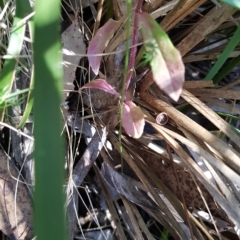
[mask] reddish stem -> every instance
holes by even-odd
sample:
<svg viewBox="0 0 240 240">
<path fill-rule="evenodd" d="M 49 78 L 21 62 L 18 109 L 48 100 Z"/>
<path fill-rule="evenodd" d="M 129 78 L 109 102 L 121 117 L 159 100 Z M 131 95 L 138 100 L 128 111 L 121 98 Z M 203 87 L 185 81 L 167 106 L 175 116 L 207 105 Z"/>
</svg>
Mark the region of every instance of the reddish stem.
<svg viewBox="0 0 240 240">
<path fill-rule="evenodd" d="M 141 12 L 142 4 L 143 4 L 143 0 L 138 0 L 137 6 L 136 6 L 134 19 L 133 28 L 133 33 L 131 47 L 132 45 L 130 56 L 130 60 L 129 65 L 128 72 L 127 76 L 126 81 L 125 91 L 127 91 L 128 87 L 129 86 L 133 71 L 134 67 L 135 60 L 136 56 L 137 48 L 138 32 L 138 24 L 137 13 Z"/>
</svg>

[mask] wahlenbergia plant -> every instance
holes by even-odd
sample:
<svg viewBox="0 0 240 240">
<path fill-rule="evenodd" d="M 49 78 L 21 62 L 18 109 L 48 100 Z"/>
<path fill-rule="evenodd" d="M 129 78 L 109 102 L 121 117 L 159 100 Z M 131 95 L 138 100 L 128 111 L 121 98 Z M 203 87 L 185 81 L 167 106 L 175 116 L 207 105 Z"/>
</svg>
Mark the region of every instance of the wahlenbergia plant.
<svg viewBox="0 0 240 240">
<path fill-rule="evenodd" d="M 136 50 L 138 29 L 140 26 L 144 41 L 145 49 L 150 57 L 150 64 L 152 71 L 154 80 L 158 87 L 163 90 L 166 94 L 177 102 L 181 93 L 184 80 L 184 65 L 180 53 L 173 45 L 167 34 L 163 31 L 156 21 L 152 17 L 146 13 L 141 12 L 141 5 L 142 1 L 139 1 L 136 8 L 133 26 L 132 45 L 128 73 L 125 86 L 124 85 L 125 92 L 122 109 L 122 125 L 128 135 L 134 138 L 138 138 L 142 135 L 145 123 L 144 115 L 140 107 L 136 106 L 136 104 L 130 101 L 126 97 L 132 75 L 136 54 Z M 103 26 L 99 29 L 91 41 L 89 45 L 87 53 L 90 65 L 94 73 L 97 75 L 99 71 L 101 58 L 100 56 L 103 52 L 114 33 L 119 27 L 120 23 L 111 19 Z M 121 98 L 120 93 L 115 90 L 105 79 L 95 79 L 81 87 L 80 90 L 87 88 L 91 88 L 100 89 Z"/>
</svg>

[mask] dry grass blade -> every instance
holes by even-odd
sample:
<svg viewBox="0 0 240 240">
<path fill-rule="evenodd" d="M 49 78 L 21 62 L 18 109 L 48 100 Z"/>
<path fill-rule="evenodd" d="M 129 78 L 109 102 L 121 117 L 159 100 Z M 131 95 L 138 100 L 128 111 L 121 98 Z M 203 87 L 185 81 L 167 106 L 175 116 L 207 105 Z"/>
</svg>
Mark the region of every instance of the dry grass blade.
<svg viewBox="0 0 240 240">
<path fill-rule="evenodd" d="M 140 229 L 135 216 L 132 210 L 132 204 L 129 202 L 128 201 L 125 197 L 121 196 L 121 198 L 125 207 L 132 224 L 134 229 L 135 233 L 134 239 L 144 240 L 143 236 Z"/>
<path fill-rule="evenodd" d="M 238 134 L 233 130 L 231 126 L 220 117 L 211 109 L 207 106 L 200 100 L 186 90 L 183 89 L 182 94 L 181 96 L 190 104 L 201 113 L 210 121 L 217 127 L 219 128 L 219 130 L 226 134 L 229 138 L 239 146 L 240 142 L 240 138 Z M 204 88 L 203 92 L 205 90 Z"/>
<path fill-rule="evenodd" d="M 212 185 L 199 169 L 198 165 L 194 162 L 192 158 L 186 153 L 178 143 L 165 132 L 163 130 L 159 129 L 161 133 L 165 138 L 174 150 L 182 159 L 183 160 L 189 162 L 188 167 L 197 178 L 213 196 L 216 201 L 221 207 L 228 215 L 228 216 L 235 225 L 238 231 L 240 227 L 240 218 L 239 214 L 235 212 L 235 209 L 232 209 L 232 207 L 217 189 L 216 187 Z"/>
<path fill-rule="evenodd" d="M 141 230 L 142 230 L 147 238 L 147 239 L 152 240 L 156 239 L 154 238 L 153 237 L 149 231 L 148 228 L 144 222 L 143 219 L 138 210 L 134 204 L 131 204 L 131 205 L 133 212 L 135 215 Z"/>
<path fill-rule="evenodd" d="M 217 59 L 219 55 L 219 52 L 215 53 L 211 53 L 197 54 L 185 55 L 183 58 L 183 62 L 186 63 L 196 62 L 200 61 L 207 60 Z M 229 58 L 234 58 L 238 56 L 239 56 L 240 52 L 238 51 L 233 51 L 229 56 Z"/>
<path fill-rule="evenodd" d="M 102 166 L 101 170 L 101 174 L 105 181 L 107 185 L 111 186 L 114 189 L 122 196 L 123 196 L 131 202 L 142 207 L 144 207 L 151 210 L 156 212 L 159 211 L 158 207 L 155 203 L 145 192 L 139 191 L 138 187 L 136 188 L 135 184 L 130 183 L 131 179 L 126 179 L 109 166 L 105 163 L 103 163 Z"/>
<path fill-rule="evenodd" d="M 105 197 L 107 203 L 114 222 L 116 226 L 116 229 L 119 235 L 119 239 L 123 239 L 123 240 L 127 239 L 126 237 L 123 229 L 117 212 L 113 202 L 111 196 L 108 191 L 107 188 L 106 184 L 102 177 L 101 178 L 101 174 L 98 168 L 94 165 L 94 169 L 97 176 L 99 180 L 102 187 L 103 193 Z M 104 152 L 103 150 L 102 152 Z"/>
<path fill-rule="evenodd" d="M 181 239 L 185 239 L 185 234 L 178 224 L 169 210 L 161 199 L 156 193 L 148 179 L 146 177 L 137 165 L 123 147 L 122 152 L 122 153 L 121 153 L 123 157 L 129 165 L 134 171 L 141 180 L 148 190 L 152 195 L 154 198 L 154 199 L 159 206 L 160 208 L 166 215 L 165 217 L 169 219 L 167 220 L 170 221 L 171 225 L 171 234 L 175 235 L 178 234 L 183 238 Z M 119 144 L 117 139 L 111 134 L 110 133 L 109 138 L 110 140 L 116 149 L 119 149 Z"/>
<path fill-rule="evenodd" d="M 147 12 L 152 11 L 150 12 L 154 11 L 160 7 L 164 1 L 165 0 L 151 0 L 153 1 L 149 2 L 146 1 L 142 8 L 143 11 Z"/>
<path fill-rule="evenodd" d="M 189 35 L 180 42 L 177 46 L 177 47 L 183 57 L 185 55 L 195 46 L 201 41 L 210 33 L 214 30 L 219 26 L 236 11 L 236 9 L 227 5 L 223 4 L 221 8 L 217 7 L 214 7 L 210 12 L 206 14 L 205 18 L 196 26 L 194 24 L 194 28 Z"/>
<path fill-rule="evenodd" d="M 166 103 L 161 100 L 156 98 L 145 92 L 141 93 L 140 97 L 148 103 L 153 106 L 160 111 L 166 112 L 169 117 L 172 118 L 177 125 L 182 126 L 186 129 L 191 132 L 203 141 L 205 142 L 217 150 L 225 160 L 228 165 L 232 167 L 235 171 L 239 173 L 240 171 L 240 158 L 239 154 L 228 145 L 205 129 L 195 122 L 180 112 L 170 105 Z"/>
<path fill-rule="evenodd" d="M 238 90 L 231 90 L 213 89 L 190 89 L 191 93 L 196 96 L 205 97 L 211 96 L 213 98 L 220 98 L 229 99 L 240 100 L 240 91 Z M 184 94 L 182 97 L 184 98 Z"/>
<path fill-rule="evenodd" d="M 78 209 L 78 193 L 76 189 L 76 186 L 80 186 L 99 154 L 106 140 L 107 135 L 108 133 L 104 127 L 98 134 L 97 130 L 80 160 L 75 167 L 73 171 L 71 184 L 69 186 L 68 184 L 67 192 L 69 199 L 67 211 L 67 213 L 69 220 L 69 222 L 68 220 L 70 236 L 72 239 L 75 233 L 75 227 L 77 222 L 77 218 L 75 216 L 76 209 Z"/>
<path fill-rule="evenodd" d="M 164 195 L 170 202 L 180 216 L 184 221 L 187 221 L 185 213 L 183 209 L 183 207 L 179 200 L 175 197 L 177 196 L 165 186 L 156 175 L 149 166 L 146 166 L 139 158 L 139 165 L 146 175 L 146 176 L 152 180 L 152 181 L 156 186 L 156 188 L 160 190 L 160 192 L 164 194 Z M 202 235 L 198 232 L 197 226 L 202 230 L 209 239 L 213 240 L 213 239 L 206 229 L 200 224 L 190 212 L 188 212 L 190 218 L 193 224 L 192 225 L 193 230 L 195 235 L 196 235 L 197 239 L 204 239 Z"/>
<path fill-rule="evenodd" d="M 197 153 L 202 158 L 204 162 L 208 167 L 211 173 L 215 175 L 215 177 L 218 177 L 217 174 L 214 169 L 216 169 L 220 171 L 226 177 L 239 185 L 240 183 L 240 179 L 239 175 L 234 172 L 234 171 L 224 164 L 221 160 L 214 158 L 214 156 L 210 154 L 201 147 L 198 143 L 194 136 L 186 130 L 182 129 L 184 133 L 187 137 L 189 139 L 187 139 L 172 131 L 167 129 L 160 126 L 156 126 L 156 128 L 161 128 L 171 136 L 187 146 L 192 150 Z M 222 191 L 225 195 L 227 199 L 231 199 L 231 201 L 229 201 L 233 207 L 233 209 L 237 208 L 239 204 L 235 197 L 225 185 L 222 181 L 220 182 L 218 181 L 220 189 L 224 188 L 224 191 Z"/>
<path fill-rule="evenodd" d="M 86 176 L 88 172 L 92 166 L 94 162 L 98 156 L 105 142 L 107 137 L 108 132 L 105 128 L 97 132 L 96 132 L 89 144 L 82 157 L 78 163 L 75 167 L 73 172 L 73 176 L 72 177 L 75 185 L 78 186 L 80 185 Z"/>
<path fill-rule="evenodd" d="M 155 19 L 166 14 L 168 12 L 173 9 L 175 5 L 180 1 L 178 0 L 173 0 L 169 2 L 168 2 L 164 5 L 161 7 L 160 7 L 151 13 L 151 16 Z"/>
<path fill-rule="evenodd" d="M 187 89 L 191 89 L 209 87 L 213 87 L 215 86 L 212 81 L 200 80 L 198 81 L 188 81 L 184 82 L 184 83 L 183 87 Z"/>
<path fill-rule="evenodd" d="M 182 224 L 182 219 L 186 222 L 188 221 L 187 218 L 186 214 L 184 210 L 181 202 L 177 199 L 175 194 L 166 187 L 155 174 L 153 171 L 141 161 L 140 159 L 139 164 L 141 168 L 144 172 L 148 178 L 152 180 L 152 184 L 157 186 L 155 187 L 161 191 L 156 191 L 161 193 L 165 195 L 164 196 L 170 203 L 172 205 L 167 204 L 168 208 L 172 210 L 173 205 L 174 207 L 174 212 L 172 212 L 174 216 L 180 224 L 181 222 Z M 198 230 L 196 226 L 198 226 L 205 234 L 209 239 L 213 239 L 210 235 L 200 223 L 194 218 L 190 212 L 188 212 L 191 222 L 193 231 L 197 239 L 204 239 L 200 232 Z M 157 215 L 153 215 L 151 214 L 154 218 L 158 216 Z"/>
<path fill-rule="evenodd" d="M 167 31 L 169 30 L 177 24 L 196 9 L 208 0 L 180 0 L 175 6 L 167 15 L 163 20 L 161 23 L 161 27 Z"/>
<path fill-rule="evenodd" d="M 221 88 L 221 90 L 225 90 L 235 86 L 239 84 L 240 84 L 240 79 L 238 79 L 228 84 Z"/>
<path fill-rule="evenodd" d="M 98 7 L 96 20 L 93 31 L 93 36 L 95 35 L 97 30 L 98 30 L 100 24 L 101 16 L 102 18 L 103 4 L 104 1 L 103 0 L 99 0 L 98 3 Z"/>
<path fill-rule="evenodd" d="M 218 99 L 207 97 L 200 97 L 200 100 L 204 102 L 209 106 L 209 105 L 215 107 L 220 107 L 218 108 L 222 109 L 226 111 L 226 113 L 239 114 L 240 114 L 240 107 L 238 106 L 236 106 L 235 102 L 231 103 L 226 103 L 220 99 Z"/>
</svg>

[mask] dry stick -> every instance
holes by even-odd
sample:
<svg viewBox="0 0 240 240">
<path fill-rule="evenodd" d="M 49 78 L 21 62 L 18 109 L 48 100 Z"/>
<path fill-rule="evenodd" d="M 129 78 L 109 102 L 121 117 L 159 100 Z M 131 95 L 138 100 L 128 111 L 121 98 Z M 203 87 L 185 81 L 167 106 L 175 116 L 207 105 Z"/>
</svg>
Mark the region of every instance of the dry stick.
<svg viewBox="0 0 240 240">
<path fill-rule="evenodd" d="M 229 146 L 221 140 L 202 127 L 198 124 L 180 112 L 173 107 L 161 100 L 156 98 L 145 92 L 144 92 L 140 94 L 140 97 L 148 103 L 153 106 L 160 111 L 166 112 L 167 115 L 174 120 L 176 124 L 182 126 L 194 134 L 203 141 L 205 142 L 217 150 L 222 156 L 229 165 L 238 173 L 240 173 L 240 158 L 238 154 Z"/>
<path fill-rule="evenodd" d="M 162 199 L 160 198 L 159 197 L 153 189 L 149 181 L 133 160 L 129 155 L 125 149 L 123 148 L 121 153 L 123 157 L 135 173 L 146 187 L 148 190 L 152 195 L 156 202 L 162 210 L 164 209 L 166 215 L 171 222 L 172 226 L 172 229 L 174 226 L 174 228 L 183 239 L 186 239 L 183 237 L 186 237 L 185 234 L 176 221 L 172 215 L 170 211 L 166 206 Z M 118 151 L 119 151 L 119 143 L 117 139 L 111 134 L 110 133 L 109 138 L 111 142 Z"/>
<path fill-rule="evenodd" d="M 232 127 L 211 109 L 207 106 L 200 100 L 186 90 L 184 88 L 181 95 L 182 99 L 183 98 L 196 109 L 201 113 L 211 122 L 230 138 L 236 145 L 240 146 L 240 138 L 238 134 L 232 129 Z M 208 89 L 204 89 L 203 91 L 207 90 Z M 240 95 L 240 90 L 239 93 L 238 95 Z M 225 98 L 224 96 L 221 97 Z M 215 91 L 214 89 L 213 93 Z M 240 98 L 240 96 L 237 97 Z"/>
<path fill-rule="evenodd" d="M 99 27 L 102 15 L 103 5 L 104 0 L 99 0 L 98 3 L 97 16 L 96 21 L 94 25 L 93 33 L 93 37 L 95 35 Z"/>
<path fill-rule="evenodd" d="M 224 211 L 228 213 L 228 215 L 231 220 L 236 226 L 239 231 L 240 228 L 240 216 L 236 213 L 236 209 L 233 210 L 229 204 L 226 200 L 219 192 L 214 185 L 210 182 L 209 181 L 203 173 L 199 171 L 199 167 L 198 166 L 194 161 L 181 147 L 178 143 L 165 132 L 164 131 L 159 129 L 161 133 L 167 140 L 176 153 L 185 161 L 186 161 L 190 164 L 188 164 L 189 169 L 193 172 L 198 179 L 203 185 L 214 197 L 214 198 Z"/>
<path fill-rule="evenodd" d="M 205 18 L 195 27 L 192 32 L 178 44 L 177 47 L 183 57 L 185 55 L 191 50 L 210 33 L 214 30 L 233 14 L 237 11 L 237 10 L 230 6 L 226 4 L 227 5 L 222 5 L 221 9 L 218 7 L 214 7 L 210 12 L 206 14 Z"/>
<path fill-rule="evenodd" d="M 108 132 L 105 127 L 103 130 L 97 131 L 96 132 L 93 137 L 83 155 L 75 167 L 73 171 L 72 177 L 73 185 L 74 185 L 72 195 L 67 208 L 67 213 L 69 225 L 69 232 L 71 239 L 73 239 L 76 223 L 77 225 L 77 217 L 73 218 L 74 215 L 75 217 L 75 211 L 76 207 L 78 210 L 78 207 L 76 203 L 78 203 L 78 193 L 76 187 L 80 185 L 83 181 L 92 166 L 99 154 L 105 142 L 107 137 Z"/>
<path fill-rule="evenodd" d="M 107 187 L 103 179 L 99 170 L 96 165 L 95 163 L 93 166 L 96 174 L 100 182 L 103 192 L 104 195 L 110 211 L 113 218 L 113 220 L 116 226 L 116 228 L 119 234 L 119 239 L 123 239 L 123 240 L 127 239 L 125 235 L 124 231 L 122 227 L 121 222 L 119 218 L 118 214 L 114 205 L 110 194 L 109 193 L 107 189 Z M 101 152 L 103 152 L 102 150 Z"/>
</svg>

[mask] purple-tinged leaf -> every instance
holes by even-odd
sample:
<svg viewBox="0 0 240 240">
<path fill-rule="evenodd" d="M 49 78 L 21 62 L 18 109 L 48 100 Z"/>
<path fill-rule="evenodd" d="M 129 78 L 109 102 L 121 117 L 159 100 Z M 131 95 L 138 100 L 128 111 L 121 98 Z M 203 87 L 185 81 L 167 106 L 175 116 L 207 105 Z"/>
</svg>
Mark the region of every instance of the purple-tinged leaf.
<svg viewBox="0 0 240 240">
<path fill-rule="evenodd" d="M 112 37 L 114 33 L 118 28 L 120 24 L 120 22 L 115 21 L 111 19 L 108 20 L 108 21 L 103 27 L 99 28 L 99 29 L 96 34 L 90 42 L 87 53 L 88 57 L 89 63 L 94 73 L 97 75 L 99 71 L 100 66 L 101 56 L 97 56 L 97 54 L 102 54 L 106 47 L 109 41 Z"/>
<path fill-rule="evenodd" d="M 140 107 L 136 106 L 132 101 L 125 101 L 123 104 L 122 121 L 122 125 L 125 130 L 127 133 L 129 135 L 134 138 L 138 138 L 142 135 L 145 123 L 144 116 L 144 115 Z"/>
<path fill-rule="evenodd" d="M 120 97 L 120 95 L 110 84 L 105 81 L 107 80 L 101 79 L 95 79 L 97 80 L 92 80 L 92 81 L 82 86 L 79 90 L 81 91 L 83 89 L 90 88 L 99 89 L 109 93 L 117 96 Z"/>
<path fill-rule="evenodd" d="M 168 36 L 155 21 L 151 16 L 145 13 L 138 13 L 138 17 L 140 22 L 142 26 L 141 28 L 144 40 L 146 42 L 145 47 L 150 54 L 152 58 L 150 63 L 152 70 L 154 80 L 160 89 L 161 89 L 173 99 L 173 100 L 178 101 L 181 93 L 184 80 L 185 70 L 180 53 L 173 45 L 171 41 Z"/>
</svg>

